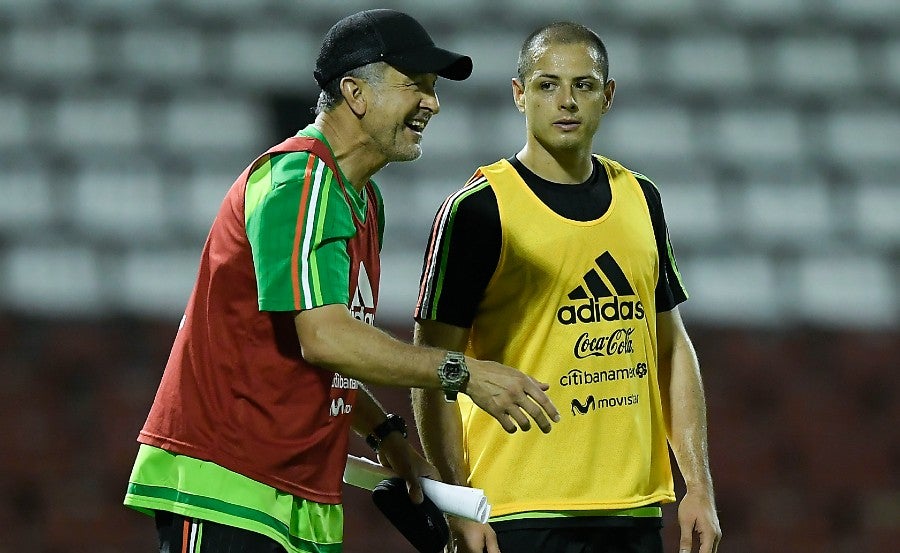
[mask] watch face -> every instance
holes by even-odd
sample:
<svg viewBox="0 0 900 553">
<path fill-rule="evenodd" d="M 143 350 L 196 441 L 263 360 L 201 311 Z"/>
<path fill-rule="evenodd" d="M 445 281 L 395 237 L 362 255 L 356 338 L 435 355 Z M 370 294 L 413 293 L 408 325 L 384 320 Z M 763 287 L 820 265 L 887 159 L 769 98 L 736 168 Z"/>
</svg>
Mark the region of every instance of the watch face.
<svg viewBox="0 0 900 553">
<path fill-rule="evenodd" d="M 445 378 L 449 380 L 456 380 L 460 378 L 462 374 L 461 367 L 457 364 L 445 364 L 443 372 Z"/>
<path fill-rule="evenodd" d="M 449 352 L 442 365 L 438 370 L 438 374 L 447 399 L 450 401 L 454 401 L 458 392 L 464 388 L 469 377 L 469 373 L 465 363 L 465 359 L 462 354 Z"/>
</svg>

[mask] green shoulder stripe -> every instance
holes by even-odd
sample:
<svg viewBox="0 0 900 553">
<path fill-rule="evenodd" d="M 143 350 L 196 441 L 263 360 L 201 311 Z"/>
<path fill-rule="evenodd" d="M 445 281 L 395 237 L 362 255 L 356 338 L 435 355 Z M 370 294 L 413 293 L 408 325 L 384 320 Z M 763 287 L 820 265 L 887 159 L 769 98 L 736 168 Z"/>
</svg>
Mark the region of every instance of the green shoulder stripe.
<svg viewBox="0 0 900 553">
<path fill-rule="evenodd" d="M 669 263 L 681 289 L 685 295 L 685 297 L 690 297 L 685 286 L 677 264 L 670 238 L 666 228 L 666 247 Z M 659 187 L 650 179 L 644 175 L 635 171 L 631 171 L 635 178 L 643 180 L 653 186 L 659 196 L 660 196 Z M 662 202 L 661 197 L 660 198 L 660 205 Z"/>
<path fill-rule="evenodd" d="M 644 175 L 639 173 L 635 171 L 631 171 L 631 172 L 635 177 L 636 178 L 644 180 L 650 184 L 658 191 L 659 189 L 657 185 L 650 179 Z"/>
<path fill-rule="evenodd" d="M 465 187 L 456 193 L 450 200 L 449 210 L 447 210 L 441 223 L 441 233 L 444 238 L 441 248 L 440 260 L 436 268 L 438 273 L 434 278 L 434 290 L 432 296 L 429 318 L 434 319 L 437 317 L 437 307 L 439 303 L 443 285 L 450 248 L 451 239 L 457 211 L 460 204 L 464 199 L 490 185 L 486 178 L 483 182 Z M 434 270 L 434 268 L 429 268 L 429 270 Z"/>
</svg>

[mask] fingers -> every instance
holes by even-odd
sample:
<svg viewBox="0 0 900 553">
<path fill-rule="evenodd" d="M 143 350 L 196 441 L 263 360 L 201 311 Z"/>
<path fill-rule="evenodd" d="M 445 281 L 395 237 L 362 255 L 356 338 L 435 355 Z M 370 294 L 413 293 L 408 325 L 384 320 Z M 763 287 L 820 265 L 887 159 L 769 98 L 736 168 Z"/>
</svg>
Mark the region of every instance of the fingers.
<svg viewBox="0 0 900 553">
<path fill-rule="evenodd" d="M 721 531 L 715 528 L 711 525 L 706 525 L 703 529 L 698 531 L 700 540 L 700 553 L 716 553 L 721 537 Z"/>
<path fill-rule="evenodd" d="M 515 421 L 516 425 L 524 431 L 530 430 L 531 426 L 531 421 L 525 413 L 524 414 L 520 408 L 518 408 L 518 404 L 511 407 L 506 413 Z"/>
<path fill-rule="evenodd" d="M 524 394 L 517 399 L 514 406 L 507 412 L 524 432 L 531 428 L 531 419 L 535 422 L 543 433 L 549 433 L 552 428 L 550 419 L 559 423 L 560 415 L 557 409 L 550 399 L 544 392 L 550 386 L 535 380 L 531 378 L 531 385 L 525 385 Z"/>
<path fill-rule="evenodd" d="M 526 432 L 532 428 L 532 419 L 544 433 L 548 433 L 552 430 L 552 425 L 541 406 L 528 398 L 516 403 L 498 416 L 494 415 L 506 431 L 511 434 L 520 429 Z M 559 422 L 559 416 L 557 412 L 553 421 Z"/>
<path fill-rule="evenodd" d="M 680 533 L 679 553 L 689 553 L 692 551 L 693 541 L 693 520 L 689 523 L 682 521 L 680 523 Z"/>
<path fill-rule="evenodd" d="M 417 505 L 421 504 L 424 500 L 424 493 L 418 478 L 416 477 L 408 477 L 405 479 L 409 496 L 412 502 Z"/>
<path fill-rule="evenodd" d="M 488 524 L 480 524 L 476 522 L 449 517 L 448 521 L 451 529 L 452 547 L 447 551 L 458 553 L 500 553 L 500 551 L 495 532 Z"/>
<path fill-rule="evenodd" d="M 488 553 L 501 553 L 499 547 L 495 532 L 489 527 L 485 530 L 485 548 Z"/>
<path fill-rule="evenodd" d="M 711 526 L 703 529 L 697 529 L 697 533 L 699 538 L 699 553 L 716 553 L 720 539 L 720 535 Z M 679 548 L 679 553 L 688 553 L 692 551 L 693 543 L 693 530 L 682 527 L 682 533 L 681 542 Z"/>
<path fill-rule="evenodd" d="M 550 432 L 551 428 L 550 423 L 543 414 L 546 413 L 555 422 L 559 422 L 561 418 L 559 411 L 544 391 L 550 388 L 548 384 L 533 380 L 533 381 L 539 388 L 539 393 L 529 393 L 530 398 L 536 403 L 537 410 L 533 412 L 529 410 L 529 413 L 535 420 L 544 433 Z M 536 404 L 529 402 L 529 407 Z"/>
<path fill-rule="evenodd" d="M 526 432 L 532 428 L 532 420 L 544 433 L 548 433 L 552 428 L 551 420 L 559 423 L 560 417 L 559 412 L 545 391 L 549 389 L 549 385 L 538 381 L 514 369 L 490 361 L 479 365 L 476 359 L 473 363 L 469 384 L 466 392 L 476 404 L 497 419 L 506 432 L 513 433 L 520 429 Z"/>
</svg>

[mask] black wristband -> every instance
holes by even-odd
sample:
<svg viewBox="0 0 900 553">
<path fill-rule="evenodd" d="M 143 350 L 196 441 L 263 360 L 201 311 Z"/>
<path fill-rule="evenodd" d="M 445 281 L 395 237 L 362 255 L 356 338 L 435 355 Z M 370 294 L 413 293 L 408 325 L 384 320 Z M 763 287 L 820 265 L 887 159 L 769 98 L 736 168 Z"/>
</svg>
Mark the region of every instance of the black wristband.
<svg viewBox="0 0 900 553">
<path fill-rule="evenodd" d="M 373 429 L 372 433 L 366 437 L 366 442 L 373 450 L 377 452 L 382 441 L 392 432 L 397 431 L 401 433 L 404 438 L 408 437 L 406 421 L 398 415 L 394 414 L 388 414 L 385 420 Z"/>
</svg>

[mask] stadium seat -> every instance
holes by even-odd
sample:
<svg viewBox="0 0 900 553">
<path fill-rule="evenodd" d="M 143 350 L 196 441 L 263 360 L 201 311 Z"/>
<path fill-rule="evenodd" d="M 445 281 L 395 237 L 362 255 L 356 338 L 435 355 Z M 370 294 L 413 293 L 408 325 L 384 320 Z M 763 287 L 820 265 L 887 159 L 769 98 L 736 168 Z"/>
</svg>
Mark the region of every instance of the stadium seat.
<svg viewBox="0 0 900 553">
<path fill-rule="evenodd" d="M 742 162 L 747 165 L 789 162 L 803 158 L 805 151 L 804 129 L 801 116 L 798 112 L 783 108 L 773 107 L 756 109 L 740 108 L 724 111 L 713 116 L 715 130 L 709 134 L 709 147 L 714 149 L 719 158 L 735 162 Z"/>
<path fill-rule="evenodd" d="M 765 255 L 747 253 L 740 256 L 730 254 L 715 256 L 680 256 L 678 260 L 680 269 L 689 293 L 696 291 L 685 309 L 695 317 L 723 325 L 736 325 L 745 326 L 764 325 L 776 320 L 782 320 L 788 307 L 780 299 L 779 273 Z"/>
<path fill-rule="evenodd" d="M 847 164 L 880 162 L 897 163 L 900 140 L 900 111 L 886 107 L 880 108 L 852 108 L 836 110 L 826 118 L 824 139 L 830 156 Z"/>
<path fill-rule="evenodd" d="M 67 96 L 59 100 L 53 112 L 53 127 L 50 135 L 60 149 L 70 151 L 75 150 L 95 152 L 100 150 L 123 149 L 138 150 L 142 143 L 143 126 L 141 108 L 137 100 L 130 96 L 104 95 Z"/>
<path fill-rule="evenodd" d="M 699 175 L 693 179 L 685 179 L 679 174 L 658 182 L 670 236 L 676 248 L 676 253 L 684 251 L 696 252 L 721 243 L 729 231 L 726 224 L 727 216 L 719 190 L 712 179 Z"/>
<path fill-rule="evenodd" d="M 5 286 L 3 302 L 9 309 L 22 309 L 34 314 L 42 314 L 54 316 L 95 314 L 104 311 L 105 297 L 99 257 L 91 247 L 67 244 L 29 245 L 24 244 L 7 250 L 2 267 Z"/>
<path fill-rule="evenodd" d="M 165 318 L 176 323 L 183 313 L 192 290 L 200 260 L 200 249 L 174 250 L 142 250 L 134 249 L 121 256 L 121 278 L 113 304 L 126 313 L 151 313 L 157 317 Z"/>
<path fill-rule="evenodd" d="M 740 36 L 723 33 L 719 34 L 702 34 L 679 37 L 670 41 L 663 51 L 665 61 L 661 66 L 664 71 L 665 83 L 692 92 L 712 92 L 724 94 L 736 89 L 746 89 L 754 80 L 749 51 L 747 46 Z"/>
<path fill-rule="evenodd" d="M 215 216 L 219 210 L 225 196 L 231 185 L 238 175 L 239 169 L 232 174 L 211 168 L 208 170 L 197 172 L 185 177 L 181 187 L 176 191 L 177 203 L 182 208 L 178 210 L 178 221 L 180 226 L 186 230 L 184 244 L 193 244 L 200 248 L 205 240 Z"/>
<path fill-rule="evenodd" d="M 208 70 L 204 53 L 206 44 L 204 36 L 196 30 L 187 27 L 177 28 L 154 27 L 146 26 L 126 30 L 121 39 L 122 73 L 139 82 L 152 83 L 166 87 L 181 88 L 185 79 L 192 83 L 204 77 Z"/>
<path fill-rule="evenodd" d="M 126 22 L 131 21 L 139 22 L 146 19 L 147 15 L 161 12 L 165 8 L 163 0 L 131 0 L 127 2 L 122 2 L 115 0 L 85 0 L 81 1 L 65 2 L 78 18 L 88 21 L 107 20 L 113 20 Z"/>
<path fill-rule="evenodd" d="M 849 325 L 862 328 L 898 324 L 898 313 L 896 309 L 896 267 L 891 267 L 889 262 L 873 256 L 865 255 L 844 249 L 833 251 L 817 255 L 808 255 L 799 260 L 797 271 L 798 312 L 806 319 L 821 325 L 840 327 Z"/>
<path fill-rule="evenodd" d="M 854 187 L 853 193 L 854 197 L 851 208 L 853 215 L 855 231 L 860 240 L 868 244 L 876 250 L 883 249 L 889 251 L 900 246 L 900 216 L 898 216 L 898 206 L 900 206 L 900 186 L 895 182 L 866 182 Z"/>
<path fill-rule="evenodd" d="M 887 42 L 885 48 L 885 63 L 883 67 L 884 72 L 883 76 L 886 82 L 885 86 L 894 90 L 900 88 L 900 38 Z"/>
<path fill-rule="evenodd" d="M 752 175 L 739 194 L 741 204 L 740 215 L 733 220 L 742 228 L 745 240 L 772 248 L 783 247 L 806 249 L 821 249 L 833 235 L 832 218 L 836 215 L 830 203 L 828 187 L 813 175 Z"/>
<path fill-rule="evenodd" d="M 892 0 L 827 0 L 825 8 L 827 15 L 835 20 L 870 27 L 876 27 L 895 28 L 900 22 L 900 11 L 898 11 L 896 2 Z"/>
<path fill-rule="evenodd" d="M 230 96 L 212 91 L 195 90 L 191 94 L 175 98 L 162 114 L 163 120 L 162 134 L 160 142 L 173 152 L 189 154 L 193 151 L 202 152 L 249 152 L 267 147 L 268 138 L 266 117 L 260 104 L 252 101 L 242 95 Z"/>
<path fill-rule="evenodd" d="M 675 25 L 697 18 L 701 14 L 699 0 L 615 0 L 614 11 L 619 15 L 643 24 L 650 22 L 654 24 Z"/>
<path fill-rule="evenodd" d="M 37 232 L 47 233 L 58 218 L 48 172 L 41 168 L 11 168 L 0 173 L 0 208 L 0 235 L 5 234 L 21 238 Z"/>
<path fill-rule="evenodd" d="M 76 82 L 88 78 L 92 75 L 96 65 L 96 53 L 93 36 L 89 28 L 80 26 L 47 26 L 32 24 L 14 27 L 10 32 L 9 39 L 8 62 L 9 68 L 20 80 L 44 83 Z"/>
<path fill-rule="evenodd" d="M 608 140 L 610 147 L 619 152 L 627 152 L 629 158 L 641 160 L 653 159 L 673 161 L 686 157 L 691 157 L 696 154 L 693 139 L 693 119 L 688 111 L 677 106 L 656 106 L 648 105 L 641 108 L 624 108 L 620 105 L 617 109 L 611 110 L 608 117 L 603 121 L 604 129 L 598 142 L 603 143 Z"/>
<path fill-rule="evenodd" d="M 821 98 L 827 101 L 838 101 L 854 91 L 862 81 L 859 55 L 853 38 L 839 34 L 826 36 L 798 34 L 780 38 L 774 42 L 774 55 L 771 63 L 773 74 L 767 80 L 772 85 L 789 91 L 801 97 L 805 95 Z"/>
<path fill-rule="evenodd" d="M 447 34 L 447 48 L 470 56 L 473 60 L 473 73 L 463 84 L 439 82 L 437 90 L 440 97 L 446 88 L 460 95 L 487 94 L 496 101 L 504 101 L 511 98 L 511 79 L 516 76 L 516 68 L 520 45 L 525 37 L 511 34 L 502 29 L 490 34 L 473 33 Z M 468 103 L 478 105 L 471 98 Z"/>
<path fill-rule="evenodd" d="M 0 119 L 3 123 L 0 127 L 0 150 L 7 148 L 14 149 L 25 144 L 29 144 L 33 126 L 31 117 L 29 101 L 24 96 L 3 93 L 0 97 Z"/>
<path fill-rule="evenodd" d="M 229 82 L 233 82 L 234 86 L 252 90 L 307 90 L 317 87 L 313 76 L 314 56 L 300 54 L 315 52 L 321 39 L 309 33 L 298 32 L 291 24 L 273 28 L 270 24 L 260 26 L 242 29 L 229 37 L 226 52 L 229 58 L 225 73 Z"/>
<path fill-rule="evenodd" d="M 71 201 L 67 213 L 76 231 L 81 233 L 83 238 L 102 244 L 131 244 L 152 243 L 168 238 L 168 217 L 163 177 L 155 168 L 134 160 L 133 164 L 120 167 L 86 167 L 78 171 L 74 179 Z"/>
<path fill-rule="evenodd" d="M 807 14 L 807 8 L 803 0 L 728 0 L 715 3 L 714 9 L 721 12 L 727 19 L 742 26 L 751 28 L 755 25 L 781 28 L 802 23 L 802 17 Z"/>
</svg>

